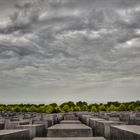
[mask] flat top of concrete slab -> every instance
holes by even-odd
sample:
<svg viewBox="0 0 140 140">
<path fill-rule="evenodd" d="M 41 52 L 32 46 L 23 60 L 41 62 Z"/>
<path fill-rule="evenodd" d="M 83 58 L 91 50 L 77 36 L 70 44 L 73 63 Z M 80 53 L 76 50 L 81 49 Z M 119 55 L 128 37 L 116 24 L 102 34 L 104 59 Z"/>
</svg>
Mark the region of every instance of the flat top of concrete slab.
<svg viewBox="0 0 140 140">
<path fill-rule="evenodd" d="M 52 138 L 48 137 L 46 138 L 35 138 L 32 140 L 105 140 L 105 138 L 101 137 L 66 137 L 56 138 Z"/>
<path fill-rule="evenodd" d="M 0 136 L 3 135 L 10 134 L 18 132 L 29 131 L 26 129 L 13 129 L 15 130 L 11 129 L 6 129 L 4 130 L 0 130 Z"/>
<path fill-rule="evenodd" d="M 19 121 L 9 121 L 9 123 L 25 123 L 30 121 L 28 120 L 23 120 Z"/>
<path fill-rule="evenodd" d="M 82 115 L 82 117 L 85 117 L 90 118 L 94 116 L 90 115 Z"/>
<path fill-rule="evenodd" d="M 63 122 L 67 122 L 66 123 L 68 122 L 69 124 L 70 122 L 75 123 L 82 123 L 78 120 L 63 120 L 59 123 Z"/>
<path fill-rule="evenodd" d="M 90 118 L 90 120 L 103 120 L 105 119 L 99 118 Z"/>
<path fill-rule="evenodd" d="M 97 122 L 110 124 L 116 124 L 114 123 L 119 124 L 124 124 L 124 122 L 117 121 L 113 121 L 103 120 L 97 120 Z"/>
<path fill-rule="evenodd" d="M 48 128 L 49 129 L 93 129 L 83 124 L 57 124 L 53 126 Z"/>
<path fill-rule="evenodd" d="M 140 134 L 140 126 L 136 125 L 116 125 L 118 126 L 112 125 L 111 127 L 117 128 L 123 130 L 131 132 L 136 134 Z"/>
<path fill-rule="evenodd" d="M 45 124 L 28 124 L 26 125 L 20 125 L 20 126 L 33 127 L 39 126 L 43 126 Z"/>
</svg>

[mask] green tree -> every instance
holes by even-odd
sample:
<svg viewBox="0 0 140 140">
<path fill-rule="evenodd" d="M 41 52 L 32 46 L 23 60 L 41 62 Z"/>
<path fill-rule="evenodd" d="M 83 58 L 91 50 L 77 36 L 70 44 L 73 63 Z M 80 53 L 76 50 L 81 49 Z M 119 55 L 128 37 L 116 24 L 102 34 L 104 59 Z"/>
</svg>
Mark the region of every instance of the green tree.
<svg viewBox="0 0 140 140">
<path fill-rule="evenodd" d="M 134 104 L 130 104 L 129 106 L 128 104 L 127 110 L 130 111 L 134 111 L 135 109 L 135 108 Z"/>
<path fill-rule="evenodd" d="M 40 106 L 39 104 L 37 111 L 38 110 L 39 113 L 45 113 L 47 108 L 44 104 L 44 106 Z"/>
<path fill-rule="evenodd" d="M 83 101 L 82 103 L 82 101 L 78 101 L 76 104 L 77 106 L 82 107 L 84 105 L 88 106 L 86 105 L 88 105 L 87 102 Z"/>
<path fill-rule="evenodd" d="M 74 102 L 70 101 L 66 103 L 70 106 L 68 107 L 74 107 L 75 106 Z"/>
<path fill-rule="evenodd" d="M 62 112 L 62 110 L 60 106 L 56 106 L 55 108 L 55 112 L 58 113 Z"/>
<path fill-rule="evenodd" d="M 64 112 L 69 112 L 69 107 L 66 103 L 62 109 Z"/>
<path fill-rule="evenodd" d="M 3 106 L 0 106 L 0 111 L 4 111 L 5 110 Z"/>
<path fill-rule="evenodd" d="M 114 105 L 112 103 L 108 109 L 108 111 L 117 111 L 117 107 Z"/>
<path fill-rule="evenodd" d="M 99 105 L 98 110 L 101 111 L 105 111 L 106 109 L 104 105 L 102 104 L 103 105 Z"/>
<path fill-rule="evenodd" d="M 89 111 L 88 106 L 87 105 L 83 105 L 81 108 L 81 111 Z"/>
<path fill-rule="evenodd" d="M 36 112 L 37 110 L 35 106 L 33 105 L 29 108 L 29 112 Z"/>
<path fill-rule="evenodd" d="M 90 111 L 93 112 L 98 112 L 98 108 L 97 110 L 96 106 L 92 106 Z"/>
<path fill-rule="evenodd" d="M 27 112 L 27 108 L 28 107 L 24 106 L 23 107 L 22 106 L 20 110 L 22 111 L 20 112 Z"/>
<path fill-rule="evenodd" d="M 49 105 L 55 108 L 56 106 L 57 108 L 57 104 L 56 103 L 53 103 L 49 104 Z"/>
<path fill-rule="evenodd" d="M 44 108 L 46 108 L 45 111 L 47 113 L 53 113 L 55 109 L 53 106 L 49 105 Z"/>
<path fill-rule="evenodd" d="M 70 107 L 69 110 L 69 112 L 73 112 L 73 107 Z"/>
<path fill-rule="evenodd" d="M 140 106 L 138 106 L 134 109 L 137 111 L 140 111 Z"/>
<path fill-rule="evenodd" d="M 121 103 L 118 108 L 119 111 L 126 111 L 126 106 L 122 103 Z"/>
<path fill-rule="evenodd" d="M 113 105 L 117 107 L 119 107 L 120 103 L 116 101 L 114 102 L 108 102 L 107 105 L 109 106 Z"/>
<path fill-rule="evenodd" d="M 75 107 L 74 105 L 73 111 L 81 111 L 80 107 L 76 105 Z"/>
</svg>

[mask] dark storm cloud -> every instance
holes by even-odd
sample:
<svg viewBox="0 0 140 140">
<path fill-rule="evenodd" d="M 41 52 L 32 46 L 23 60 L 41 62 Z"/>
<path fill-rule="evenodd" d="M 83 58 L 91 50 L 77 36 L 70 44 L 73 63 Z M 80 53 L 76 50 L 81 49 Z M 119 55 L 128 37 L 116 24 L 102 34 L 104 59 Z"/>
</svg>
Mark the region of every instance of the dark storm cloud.
<svg viewBox="0 0 140 140">
<path fill-rule="evenodd" d="M 136 81 L 140 81 L 139 75 L 140 65 L 139 61 L 140 59 L 140 49 L 139 45 L 140 41 L 140 1 L 138 0 L 85 0 L 25 0 L 21 1 L 15 1 L 15 7 L 7 17 L 0 24 L 0 87 L 19 87 L 23 86 L 32 87 L 70 87 L 81 88 L 103 86 L 113 87 L 115 82 L 117 82 L 117 86 L 120 88 L 125 80 L 126 88 L 131 82 L 137 86 Z"/>
</svg>

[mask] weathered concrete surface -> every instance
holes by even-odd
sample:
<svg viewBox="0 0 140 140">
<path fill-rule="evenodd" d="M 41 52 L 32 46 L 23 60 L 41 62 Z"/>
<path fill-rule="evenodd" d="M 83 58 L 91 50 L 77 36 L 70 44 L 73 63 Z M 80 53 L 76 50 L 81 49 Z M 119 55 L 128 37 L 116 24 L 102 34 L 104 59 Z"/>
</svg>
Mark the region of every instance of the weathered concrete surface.
<svg viewBox="0 0 140 140">
<path fill-rule="evenodd" d="M 80 124 L 82 123 L 78 120 L 64 120 L 59 123 L 61 124 Z"/>
<path fill-rule="evenodd" d="M 93 117 L 92 115 L 82 115 L 82 122 L 87 125 L 89 126 L 89 119 Z"/>
<path fill-rule="evenodd" d="M 17 127 L 20 129 L 28 129 L 30 134 L 30 138 L 38 137 L 42 137 L 45 136 L 45 126 L 42 124 L 33 124 L 29 125 L 21 125 Z"/>
<path fill-rule="evenodd" d="M 5 127 L 5 123 L 4 122 L 0 122 L 0 130 L 3 130 Z"/>
<path fill-rule="evenodd" d="M 140 125 L 140 112 L 122 112 L 124 113 L 120 113 L 120 119 L 121 121 L 125 121 L 127 124 L 136 125 Z"/>
<path fill-rule="evenodd" d="M 71 113 L 66 113 L 68 114 L 64 114 L 64 120 L 78 120 L 79 119 L 75 114 Z"/>
<path fill-rule="evenodd" d="M 35 120 L 34 119 L 33 124 L 43 124 L 45 127 L 46 132 L 47 131 L 48 125 L 48 121 L 44 120 Z"/>
<path fill-rule="evenodd" d="M 87 138 L 81 137 L 72 137 L 58 138 L 53 138 L 47 137 L 49 138 L 35 138 L 32 140 L 105 140 L 105 138 L 101 137 L 85 137 Z"/>
<path fill-rule="evenodd" d="M 114 121 L 120 121 L 120 112 L 104 112 L 104 114 L 100 116 L 103 118 L 107 120 Z"/>
<path fill-rule="evenodd" d="M 92 115 L 94 117 L 98 117 L 99 116 L 98 113 L 92 112 L 88 112 L 82 111 L 84 112 L 75 112 L 76 116 L 78 116 L 79 120 L 82 120 L 82 115 Z"/>
<path fill-rule="evenodd" d="M 140 126 L 136 125 L 126 125 L 114 126 L 115 125 L 111 126 L 110 131 L 111 137 L 110 135 L 111 140 L 140 140 Z"/>
<path fill-rule="evenodd" d="M 18 127 L 16 126 L 22 125 L 26 125 L 31 123 L 31 120 L 28 120 L 16 121 L 5 120 L 5 129 L 16 129 Z"/>
<path fill-rule="evenodd" d="M 110 126 L 113 125 L 123 125 L 124 123 L 123 122 L 115 121 L 100 120 L 99 121 L 95 121 L 95 136 L 102 136 L 106 138 L 110 138 Z"/>
<path fill-rule="evenodd" d="M 0 140 L 13 140 L 11 139 L 15 140 L 19 140 L 17 139 L 24 140 L 28 140 L 29 138 L 29 130 L 25 129 L 21 129 L 23 130 L 0 130 Z"/>
<path fill-rule="evenodd" d="M 93 132 L 93 137 L 95 134 L 96 123 L 94 122 L 99 121 L 103 121 L 105 119 L 99 118 L 90 118 L 89 121 L 89 126 L 92 128 Z"/>
<path fill-rule="evenodd" d="M 50 137 L 91 137 L 92 135 L 92 128 L 89 127 L 83 124 L 57 124 L 49 128 L 48 129 L 47 136 Z"/>
<path fill-rule="evenodd" d="M 104 119 L 100 118 L 90 118 L 89 121 L 89 126 L 93 128 L 95 128 L 95 121 L 104 121 Z"/>
</svg>

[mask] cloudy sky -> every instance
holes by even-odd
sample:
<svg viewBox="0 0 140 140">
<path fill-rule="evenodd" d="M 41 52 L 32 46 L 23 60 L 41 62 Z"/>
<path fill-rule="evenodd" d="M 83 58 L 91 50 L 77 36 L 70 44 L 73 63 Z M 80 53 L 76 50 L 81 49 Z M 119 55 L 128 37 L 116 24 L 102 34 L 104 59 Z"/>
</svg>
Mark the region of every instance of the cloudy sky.
<svg viewBox="0 0 140 140">
<path fill-rule="evenodd" d="M 0 0 L 0 103 L 48 103 L 55 102 L 59 103 L 70 100 L 75 101 L 84 100 L 90 103 L 93 102 L 120 101 L 140 100 L 140 0 Z"/>
</svg>

